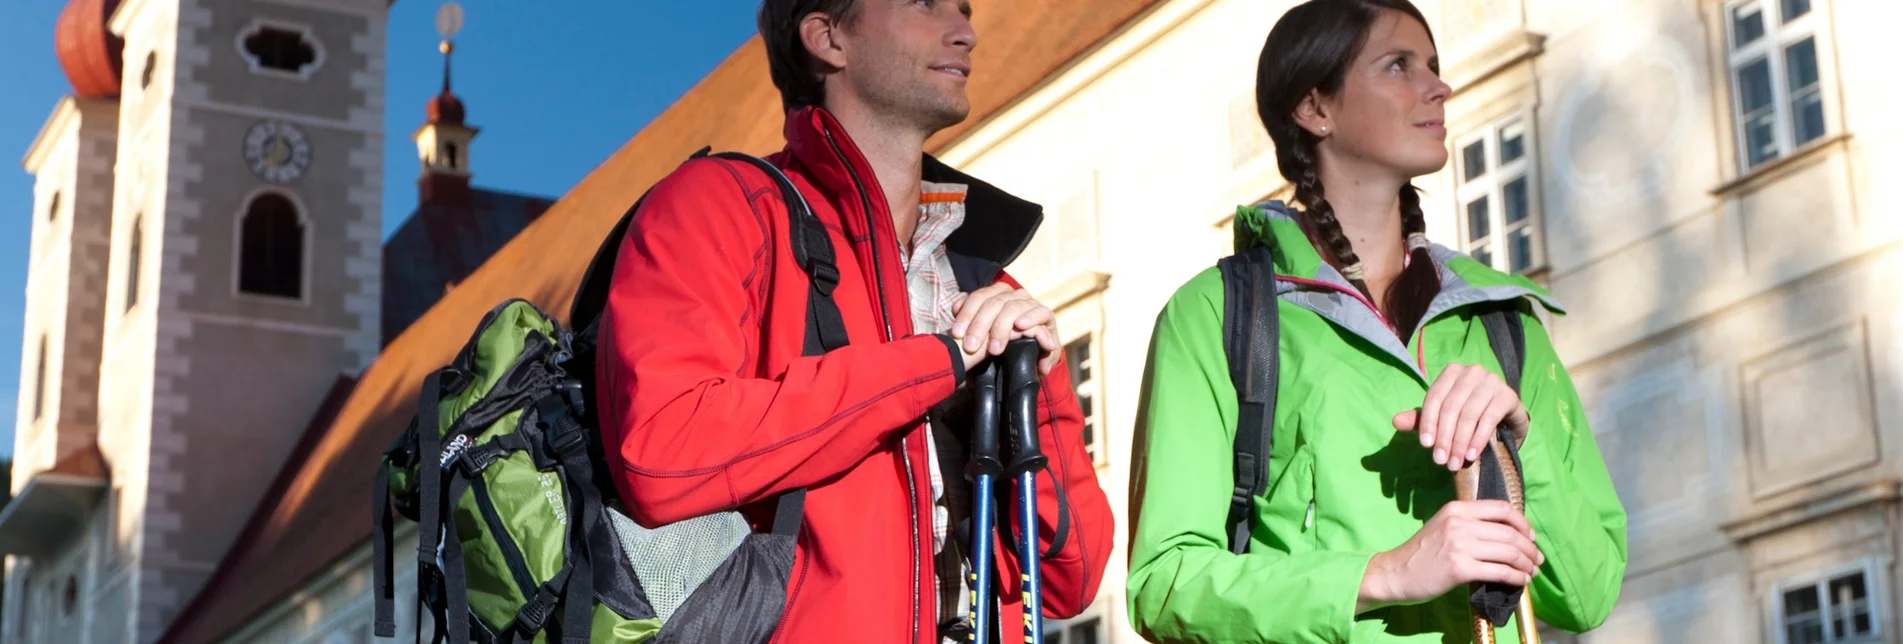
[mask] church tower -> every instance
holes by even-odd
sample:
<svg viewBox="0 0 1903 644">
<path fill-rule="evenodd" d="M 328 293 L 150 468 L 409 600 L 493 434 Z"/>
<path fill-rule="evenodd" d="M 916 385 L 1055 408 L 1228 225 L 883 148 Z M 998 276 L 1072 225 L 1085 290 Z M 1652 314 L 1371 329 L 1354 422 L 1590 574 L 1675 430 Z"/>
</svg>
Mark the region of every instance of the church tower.
<svg viewBox="0 0 1903 644">
<path fill-rule="evenodd" d="M 143 643 L 156 639 L 219 564 L 321 402 L 341 377 L 359 374 L 380 349 L 381 191 L 387 0 L 73 0 L 109 27 L 94 37 L 114 40 L 119 65 L 108 65 L 117 105 L 83 92 L 63 103 L 28 163 L 39 177 L 34 249 L 32 325 L 23 367 L 22 417 L 37 409 L 29 396 L 42 369 L 62 386 L 20 434 L 36 465 L 96 446 L 108 491 L 90 512 L 99 540 L 73 538 L 43 545 L 40 556 L 11 558 L 28 578 L 20 598 L 8 590 L 5 641 L 81 641 Z M 16 489 L 68 481 L 50 470 L 17 474 Z M 21 533 L 0 524 L 0 541 Z"/>
</svg>

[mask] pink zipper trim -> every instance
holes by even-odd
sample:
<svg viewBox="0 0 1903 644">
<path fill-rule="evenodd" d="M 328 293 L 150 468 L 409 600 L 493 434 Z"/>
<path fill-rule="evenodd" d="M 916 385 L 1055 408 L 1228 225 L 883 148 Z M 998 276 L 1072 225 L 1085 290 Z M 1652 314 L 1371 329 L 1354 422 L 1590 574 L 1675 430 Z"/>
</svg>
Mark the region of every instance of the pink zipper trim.
<svg viewBox="0 0 1903 644">
<path fill-rule="evenodd" d="M 1344 288 L 1332 283 L 1316 280 L 1278 275 L 1274 279 L 1300 284 L 1325 288 L 1350 295 L 1363 304 L 1380 319 L 1384 326 L 1392 329 L 1392 325 L 1382 314 L 1367 298 L 1357 291 Z M 1416 340 L 1417 360 L 1417 366 L 1424 378 L 1426 373 L 1424 357 L 1424 345 L 1421 339 L 1424 335 L 1425 325 L 1422 326 Z"/>
<path fill-rule="evenodd" d="M 1379 309 L 1364 296 L 1356 290 L 1344 288 L 1338 285 L 1327 282 L 1287 276 L 1277 275 L 1275 279 L 1306 285 L 1326 288 L 1348 294 L 1352 296 L 1363 304 L 1380 319 L 1384 326 L 1392 329 L 1392 325 L 1382 314 Z"/>
</svg>

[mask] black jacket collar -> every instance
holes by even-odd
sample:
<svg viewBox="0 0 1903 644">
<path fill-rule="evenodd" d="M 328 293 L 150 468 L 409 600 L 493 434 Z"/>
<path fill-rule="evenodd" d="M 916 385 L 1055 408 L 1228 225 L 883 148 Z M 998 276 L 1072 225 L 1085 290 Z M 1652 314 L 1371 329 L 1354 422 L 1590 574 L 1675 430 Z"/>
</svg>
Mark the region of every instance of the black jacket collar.
<svg viewBox="0 0 1903 644">
<path fill-rule="evenodd" d="M 1013 262 L 1027 247 L 1042 222 L 1042 206 L 1010 194 L 990 184 L 954 169 L 928 154 L 923 159 L 922 179 L 929 182 L 963 184 L 968 186 L 965 221 L 947 240 L 946 245 L 961 290 L 968 292 L 992 283 L 1005 266 Z"/>
</svg>

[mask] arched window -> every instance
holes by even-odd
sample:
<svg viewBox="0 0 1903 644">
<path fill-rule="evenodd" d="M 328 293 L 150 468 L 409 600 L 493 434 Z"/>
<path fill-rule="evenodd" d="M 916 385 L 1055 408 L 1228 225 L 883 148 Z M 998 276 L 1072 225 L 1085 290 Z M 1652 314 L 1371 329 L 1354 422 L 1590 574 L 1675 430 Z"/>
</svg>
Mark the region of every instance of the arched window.
<svg viewBox="0 0 1903 644">
<path fill-rule="evenodd" d="M 444 145 L 446 163 L 444 165 L 446 168 L 454 170 L 459 168 L 458 163 L 458 146 L 453 142 L 445 142 Z"/>
<path fill-rule="evenodd" d="M 241 222 L 240 243 L 239 288 L 242 293 L 298 299 L 302 297 L 302 275 L 304 260 L 304 229 L 294 204 L 283 195 L 268 193 L 259 196 L 250 203 Z"/>
<path fill-rule="evenodd" d="M 125 309 L 129 311 L 137 304 L 139 296 L 141 265 L 142 227 L 142 215 L 136 216 L 130 230 L 128 245 L 127 280 L 125 299 Z"/>
</svg>

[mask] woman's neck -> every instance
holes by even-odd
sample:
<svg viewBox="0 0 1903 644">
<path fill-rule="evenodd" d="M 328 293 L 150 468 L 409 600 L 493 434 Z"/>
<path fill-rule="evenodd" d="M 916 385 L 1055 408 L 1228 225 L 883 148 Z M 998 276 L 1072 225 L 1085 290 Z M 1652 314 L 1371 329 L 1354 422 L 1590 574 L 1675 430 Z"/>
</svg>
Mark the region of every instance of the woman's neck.
<svg viewBox="0 0 1903 644">
<path fill-rule="evenodd" d="M 1357 255 L 1361 259 L 1369 291 L 1378 298 L 1399 275 L 1404 267 L 1405 243 L 1402 233 L 1400 190 L 1405 183 L 1390 179 L 1370 180 L 1371 173 L 1356 172 L 1337 163 L 1323 163 L 1319 169 L 1325 197 Z M 1330 168 L 1344 168 L 1338 172 Z"/>
</svg>

